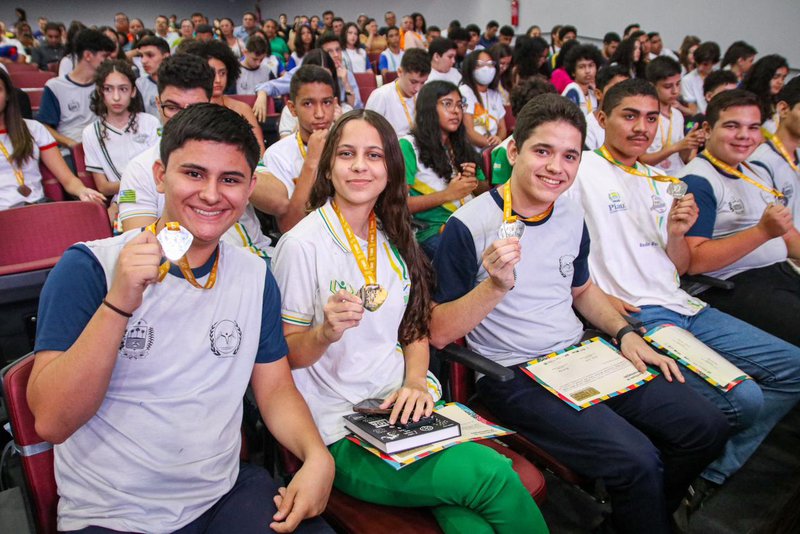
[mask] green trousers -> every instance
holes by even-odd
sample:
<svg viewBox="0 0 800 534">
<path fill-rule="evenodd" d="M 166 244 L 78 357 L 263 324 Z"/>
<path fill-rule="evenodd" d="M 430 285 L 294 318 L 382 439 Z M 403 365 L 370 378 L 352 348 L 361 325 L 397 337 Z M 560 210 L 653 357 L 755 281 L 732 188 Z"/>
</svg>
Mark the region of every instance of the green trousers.
<svg viewBox="0 0 800 534">
<path fill-rule="evenodd" d="M 467 533 L 473 534 L 492 533 L 547 533 L 548 529 L 536 504 L 513 469 L 511 460 L 492 449 L 476 443 L 465 443 L 446 449 L 398 470 L 396 470 L 379 458 L 344 438 L 329 446 L 336 465 L 334 487 L 358 499 L 378 504 L 405 507 L 429 507 L 446 534 Z"/>
</svg>

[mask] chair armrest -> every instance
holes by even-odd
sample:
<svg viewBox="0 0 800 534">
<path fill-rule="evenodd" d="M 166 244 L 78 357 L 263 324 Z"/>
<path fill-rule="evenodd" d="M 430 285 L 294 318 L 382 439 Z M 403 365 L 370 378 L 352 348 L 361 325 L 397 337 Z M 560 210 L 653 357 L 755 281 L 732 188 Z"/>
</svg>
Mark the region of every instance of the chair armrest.
<svg viewBox="0 0 800 534">
<path fill-rule="evenodd" d="M 500 382 L 506 382 L 511 380 L 515 377 L 513 370 L 505 367 L 467 348 L 451 343 L 440 351 L 440 357 L 444 360 L 459 363 L 474 371 L 488 376 Z"/>
<path fill-rule="evenodd" d="M 691 295 L 696 295 L 711 287 L 727 290 L 732 290 L 735 286 L 734 282 L 713 277 L 707 275 L 699 274 L 697 275 L 683 275 L 681 278 L 681 287 Z"/>
</svg>

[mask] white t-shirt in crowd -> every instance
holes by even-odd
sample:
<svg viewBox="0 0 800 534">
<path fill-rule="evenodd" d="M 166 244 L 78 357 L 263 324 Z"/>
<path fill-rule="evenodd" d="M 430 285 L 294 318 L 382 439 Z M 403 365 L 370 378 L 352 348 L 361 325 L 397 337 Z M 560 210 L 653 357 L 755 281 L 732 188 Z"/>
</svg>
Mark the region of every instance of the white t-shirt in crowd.
<svg viewBox="0 0 800 534">
<path fill-rule="evenodd" d="M 58 144 L 50 133 L 40 122 L 30 119 L 23 119 L 33 139 L 34 143 L 32 156 L 24 162 L 22 166 L 12 165 L 7 158 L 0 154 L 0 211 L 26 203 L 38 202 L 44 198 L 42 178 L 39 168 L 40 151 L 56 148 Z M 21 170 L 25 184 L 32 190 L 29 196 L 22 196 L 17 190 L 18 186 L 15 169 Z M 4 146 L 9 155 L 13 154 L 14 148 L 6 129 L 0 129 L 0 141 Z"/>
<path fill-rule="evenodd" d="M 148 75 L 140 76 L 136 81 L 136 87 L 143 100 L 145 112 L 154 117 L 160 120 L 160 115 L 157 104 L 156 99 L 158 96 L 158 89 L 157 82 Z"/>
<path fill-rule="evenodd" d="M 605 139 L 605 130 L 600 126 L 594 113 L 591 113 L 586 116 L 587 130 L 585 144 L 586 149 L 593 150 L 600 148 L 603 144 Z"/>
<path fill-rule="evenodd" d="M 696 68 L 681 78 L 681 94 L 684 100 L 688 103 L 696 103 L 699 113 L 705 113 L 707 105 L 703 88 L 704 79 L 700 75 Z"/>
<path fill-rule="evenodd" d="M 287 190 L 288 197 L 291 198 L 295 188 L 295 181 L 300 175 L 304 162 L 304 157 L 299 148 L 296 135 L 290 135 L 281 139 L 269 147 L 265 152 L 261 165 L 257 168 L 256 172 L 269 172 L 284 184 Z M 303 150 L 308 150 L 305 146 Z"/>
<path fill-rule="evenodd" d="M 437 80 L 448 81 L 452 83 L 458 87 L 462 79 L 461 73 L 454 67 L 445 73 L 432 69 L 426 82 L 426 83 Z"/>
<path fill-rule="evenodd" d="M 382 86 L 371 93 L 364 108 L 375 111 L 387 119 L 394 129 L 398 137 L 408 134 L 412 127 L 415 115 L 415 97 L 401 97 L 398 86 L 398 79 L 393 82 Z"/>
<path fill-rule="evenodd" d="M 465 113 L 473 114 L 474 128 L 477 133 L 485 135 L 496 135 L 499 127 L 499 122 L 505 117 L 505 106 L 504 108 L 502 97 L 498 91 L 489 89 L 478 98 L 469 86 L 465 85 L 460 85 L 459 89 L 466 102 L 466 106 Z"/>
<path fill-rule="evenodd" d="M 663 149 L 665 145 L 664 141 L 668 136 L 670 140 L 669 145 L 673 145 L 681 141 L 684 137 L 684 119 L 682 114 L 678 109 L 673 107 L 671 110 L 671 118 L 667 119 L 660 112 L 658 126 L 652 142 L 646 151 L 649 153 L 657 152 Z M 666 173 L 672 175 L 680 171 L 685 165 L 677 151 L 654 167 L 661 169 Z"/>
</svg>

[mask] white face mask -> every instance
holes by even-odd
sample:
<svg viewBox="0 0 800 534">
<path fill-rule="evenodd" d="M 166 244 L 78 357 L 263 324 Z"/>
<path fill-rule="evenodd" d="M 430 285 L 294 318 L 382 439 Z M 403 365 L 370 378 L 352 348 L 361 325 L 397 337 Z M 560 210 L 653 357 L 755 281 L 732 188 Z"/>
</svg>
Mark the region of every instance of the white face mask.
<svg viewBox="0 0 800 534">
<path fill-rule="evenodd" d="M 496 72 L 495 67 L 480 67 L 474 71 L 474 77 L 477 83 L 481 85 L 489 85 L 494 79 Z"/>
</svg>

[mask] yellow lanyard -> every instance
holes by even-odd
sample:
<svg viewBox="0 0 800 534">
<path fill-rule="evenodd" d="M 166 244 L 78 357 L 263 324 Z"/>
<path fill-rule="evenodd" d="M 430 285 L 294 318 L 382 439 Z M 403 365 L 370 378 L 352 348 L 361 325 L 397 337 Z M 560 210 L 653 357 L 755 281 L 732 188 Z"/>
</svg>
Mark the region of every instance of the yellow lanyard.
<svg viewBox="0 0 800 534">
<path fill-rule="evenodd" d="M 785 196 L 779 191 L 773 188 L 768 187 L 751 178 L 740 171 L 730 166 L 711 155 L 707 148 L 700 154 L 705 158 L 716 168 L 721 171 L 740 179 L 757 187 L 762 190 L 771 194 L 782 203 L 785 202 Z M 746 162 L 742 162 L 742 165 L 755 174 L 757 174 Z"/>
<path fill-rule="evenodd" d="M 659 113 L 659 131 L 662 137 L 662 147 L 664 148 L 669 147 L 672 143 L 671 137 L 673 129 L 673 121 L 671 115 L 669 121 L 669 128 L 666 137 L 664 137 L 663 128 L 662 129 L 663 123 L 663 115 Z"/>
<path fill-rule="evenodd" d="M 217 254 L 206 284 L 201 286 L 197 281 L 190 267 L 185 255 L 180 258 L 179 263 L 179 267 L 185 279 L 193 286 L 199 289 L 210 289 L 214 287 L 216 280 L 220 253 L 217 249 Z M 171 265 L 169 261 L 166 261 L 159 266 L 158 277 L 159 282 L 163 281 L 167 274 Z M 179 229 L 178 222 L 167 222 L 165 228 L 169 231 Z M 156 234 L 156 227 L 158 221 L 146 227 L 146 230 Z"/>
<path fill-rule="evenodd" d="M 766 129 L 762 127 L 762 134 L 780 154 L 795 172 L 800 172 L 800 170 L 794 160 L 790 155 L 780 139 L 779 139 L 777 135 L 773 134 Z"/>
<path fill-rule="evenodd" d="M 331 205 L 338 218 L 349 244 L 351 250 L 356 259 L 359 269 L 364 277 L 366 285 L 372 285 L 377 284 L 377 227 L 376 218 L 374 211 L 370 213 L 369 220 L 368 247 L 368 253 L 366 257 L 351 227 L 342 214 L 335 201 L 331 201 Z"/>
<path fill-rule="evenodd" d="M 305 159 L 307 154 L 305 146 L 303 142 L 299 130 L 296 134 L 296 138 L 298 147 L 303 158 L 304 159 Z"/>
<path fill-rule="evenodd" d="M 397 94 L 404 111 L 410 128 L 413 128 L 413 120 L 411 115 L 408 109 L 405 99 L 402 94 L 398 83 L 395 80 L 395 86 Z M 414 97 L 413 101 L 416 102 L 416 97 Z"/>
<path fill-rule="evenodd" d="M 591 88 L 590 88 L 585 96 L 586 96 L 586 102 L 588 113 L 592 113 L 593 109 L 592 101 L 591 96 Z"/>
<path fill-rule="evenodd" d="M 632 167 L 627 166 L 615 160 L 606 147 L 603 144 L 596 152 L 613 165 L 623 170 L 629 174 L 652 179 L 660 182 L 683 183 L 678 178 L 664 175 L 656 175 L 658 174 L 651 175 Z"/>
<path fill-rule="evenodd" d="M 29 196 L 31 193 L 31 189 L 25 184 L 24 180 L 24 176 L 20 168 L 14 166 L 9 153 L 4 144 L 0 141 L 0 152 L 2 152 L 14 172 L 18 184 L 17 191 L 23 196 Z"/>
<path fill-rule="evenodd" d="M 552 212 L 554 207 L 554 203 L 551 203 L 549 207 L 542 213 L 533 217 L 525 218 L 512 214 L 512 200 L 511 185 L 508 181 L 504 186 L 503 197 L 503 218 L 505 223 L 513 223 L 519 220 L 534 223 L 542 220 L 549 216 Z"/>
</svg>

